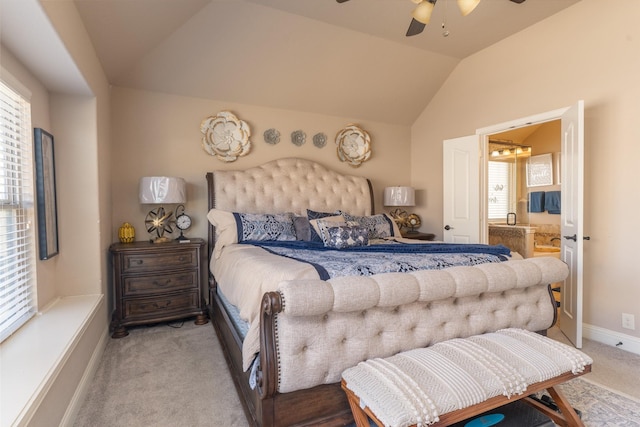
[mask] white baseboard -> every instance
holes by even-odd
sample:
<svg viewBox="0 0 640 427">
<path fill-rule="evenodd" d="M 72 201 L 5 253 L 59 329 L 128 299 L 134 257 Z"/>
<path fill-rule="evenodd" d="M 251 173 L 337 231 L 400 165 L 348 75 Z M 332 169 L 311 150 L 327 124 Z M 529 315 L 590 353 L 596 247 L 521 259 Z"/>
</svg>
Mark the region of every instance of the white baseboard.
<svg viewBox="0 0 640 427">
<path fill-rule="evenodd" d="M 109 337 L 109 328 L 108 324 L 101 336 L 99 341 L 94 351 L 79 383 L 60 423 L 60 427 L 69 427 L 74 425 L 78 413 L 86 398 L 89 388 L 97 370 L 105 350 Z"/>
<path fill-rule="evenodd" d="M 640 355 L 640 338 L 613 331 L 599 327 L 583 323 L 583 337 L 591 340 L 612 346 Z"/>
</svg>

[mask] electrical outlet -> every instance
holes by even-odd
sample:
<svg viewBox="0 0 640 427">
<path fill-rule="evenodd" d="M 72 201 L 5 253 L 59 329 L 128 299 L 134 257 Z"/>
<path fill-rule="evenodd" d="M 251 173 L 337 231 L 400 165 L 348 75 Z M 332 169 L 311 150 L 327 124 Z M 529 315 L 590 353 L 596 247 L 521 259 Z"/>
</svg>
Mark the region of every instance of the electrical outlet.
<svg viewBox="0 0 640 427">
<path fill-rule="evenodd" d="M 626 329 L 635 330 L 635 318 L 633 314 L 623 313 L 622 314 L 622 327 Z"/>
</svg>

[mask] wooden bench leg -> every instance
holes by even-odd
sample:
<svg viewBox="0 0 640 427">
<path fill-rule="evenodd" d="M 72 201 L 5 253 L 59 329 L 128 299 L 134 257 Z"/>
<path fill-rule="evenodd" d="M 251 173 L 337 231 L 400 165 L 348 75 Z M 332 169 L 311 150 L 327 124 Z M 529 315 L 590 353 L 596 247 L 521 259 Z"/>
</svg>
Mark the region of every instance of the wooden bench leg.
<svg viewBox="0 0 640 427">
<path fill-rule="evenodd" d="M 466 412 L 465 416 L 451 418 L 452 413 L 445 414 L 441 416 L 441 421 L 434 424 L 434 426 L 446 426 L 462 420 L 467 419 L 486 411 L 521 399 L 528 404 L 546 415 L 557 425 L 563 427 L 586 427 L 563 393 L 553 386 L 537 388 L 534 392 L 541 391 L 546 389 L 558 407 L 560 412 L 554 410 L 536 400 L 524 395 L 517 397 L 513 397 L 507 400 L 502 396 L 498 396 L 492 399 L 494 401 L 498 399 L 504 400 L 499 404 L 493 404 L 486 407 L 486 402 L 461 410 L 455 411 L 459 413 Z M 380 427 L 385 427 L 368 408 L 361 408 L 359 398 L 354 392 L 349 389 L 344 380 L 341 381 L 342 387 L 345 392 L 357 427 L 370 427 L 370 420 Z"/>
<path fill-rule="evenodd" d="M 341 383 L 342 387 L 346 394 L 348 401 L 350 407 L 357 427 L 369 427 L 370 425 L 369 418 L 364 409 L 360 407 L 359 399 L 351 390 L 347 388 L 344 379 Z M 379 425 L 375 419 L 374 421 Z"/>
<path fill-rule="evenodd" d="M 533 399 L 528 398 L 522 399 L 528 404 L 549 417 L 556 425 L 563 427 L 584 427 L 584 424 L 576 412 L 570 404 L 567 399 L 561 391 L 552 386 L 546 389 L 549 394 L 558 407 L 561 412 L 560 413 Z"/>
<path fill-rule="evenodd" d="M 549 387 L 547 390 L 554 401 L 559 408 L 563 415 L 569 427 L 585 427 L 582 421 L 569 402 L 562 392 L 554 387 Z"/>
</svg>

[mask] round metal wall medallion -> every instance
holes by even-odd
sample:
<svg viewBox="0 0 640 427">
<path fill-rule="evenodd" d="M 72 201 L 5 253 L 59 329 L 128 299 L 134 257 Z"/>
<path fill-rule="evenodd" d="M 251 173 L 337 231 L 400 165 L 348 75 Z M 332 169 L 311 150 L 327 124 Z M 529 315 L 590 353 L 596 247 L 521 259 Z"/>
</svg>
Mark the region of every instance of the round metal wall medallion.
<svg viewBox="0 0 640 427">
<path fill-rule="evenodd" d="M 280 142 L 280 133 L 277 129 L 271 128 L 264 132 L 264 138 L 265 142 L 269 144 L 274 145 Z"/>
<path fill-rule="evenodd" d="M 291 133 L 291 139 L 293 144 L 297 146 L 299 146 L 303 145 L 306 141 L 306 134 L 301 130 L 297 130 Z"/>
<path fill-rule="evenodd" d="M 315 147 L 321 148 L 325 146 L 327 141 L 327 136 L 323 133 L 318 133 L 313 136 L 313 143 Z"/>
</svg>

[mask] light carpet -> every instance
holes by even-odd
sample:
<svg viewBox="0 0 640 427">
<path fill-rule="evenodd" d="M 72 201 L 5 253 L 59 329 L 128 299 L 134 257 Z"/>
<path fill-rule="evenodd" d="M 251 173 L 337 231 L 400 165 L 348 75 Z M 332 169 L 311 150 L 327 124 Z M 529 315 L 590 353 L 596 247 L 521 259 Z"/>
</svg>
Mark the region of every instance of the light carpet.
<svg viewBox="0 0 640 427">
<path fill-rule="evenodd" d="M 588 379 L 589 373 L 582 377 L 576 378 L 559 386 L 573 407 L 581 411 L 584 424 L 588 427 L 632 427 L 640 426 L 640 402 L 629 396 L 624 395 L 596 384 Z"/>
<path fill-rule="evenodd" d="M 212 325 L 195 326 L 192 321 L 186 321 L 182 327 L 180 323 L 169 325 L 163 324 L 151 327 L 131 328 L 129 336 L 121 339 L 110 339 L 86 398 L 76 419 L 75 427 L 103 426 L 120 427 L 156 426 L 161 427 L 187 426 L 192 427 L 231 427 L 248 425 Z M 587 427 L 621 427 L 640 426 L 640 401 L 634 398 L 596 384 L 589 380 L 590 373 L 583 377 L 574 379 L 562 385 L 562 389 L 573 406 L 582 411 L 582 417 Z"/>
<path fill-rule="evenodd" d="M 175 328 L 183 323 L 174 323 L 173 327 L 163 324 L 152 327 L 130 328 L 128 337 L 109 340 L 86 399 L 78 414 L 74 426 L 81 427 L 134 427 L 151 426 L 164 427 L 187 426 L 191 427 L 204 426 L 246 426 L 247 422 L 212 324 L 197 326 L 191 321 L 185 321 L 183 327 Z"/>
</svg>

